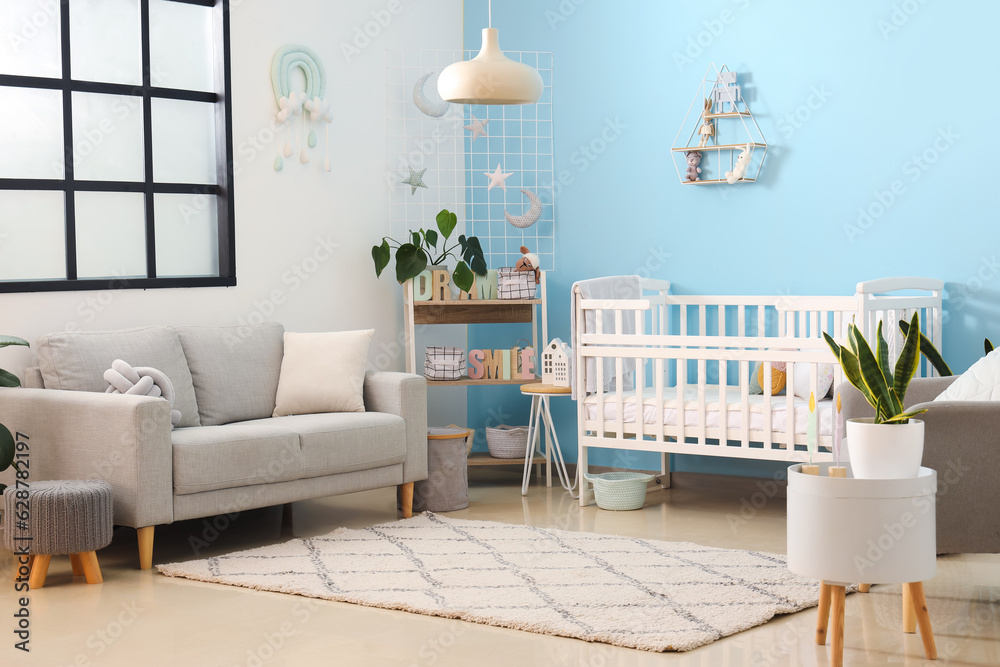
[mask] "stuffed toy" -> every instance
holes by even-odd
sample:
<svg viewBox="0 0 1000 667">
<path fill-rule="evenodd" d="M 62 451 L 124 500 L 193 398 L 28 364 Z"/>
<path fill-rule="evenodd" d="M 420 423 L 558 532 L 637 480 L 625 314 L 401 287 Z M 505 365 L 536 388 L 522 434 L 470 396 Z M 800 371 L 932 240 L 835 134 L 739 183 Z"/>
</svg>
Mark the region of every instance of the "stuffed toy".
<svg viewBox="0 0 1000 667">
<path fill-rule="evenodd" d="M 698 166 L 702 158 L 702 153 L 697 151 L 689 151 L 685 153 L 687 163 L 686 180 L 689 181 L 696 181 L 700 180 L 698 175 L 702 172 L 702 169 Z"/>
<path fill-rule="evenodd" d="M 705 147 L 710 137 L 714 136 L 715 130 L 713 122 L 707 118 L 705 116 L 711 113 L 712 109 L 712 104 L 710 99 L 705 99 L 703 114 L 703 123 L 699 130 L 700 137 L 699 147 Z"/>
<path fill-rule="evenodd" d="M 538 255 L 530 252 L 527 247 L 521 245 L 520 250 L 524 256 L 515 263 L 515 271 L 533 271 L 535 276 L 535 284 L 540 284 L 540 261 Z"/>
<path fill-rule="evenodd" d="M 745 176 L 749 163 L 752 150 L 751 145 L 747 143 L 737 158 L 733 171 L 728 171 L 724 173 L 728 184 L 733 184 Z"/>
</svg>

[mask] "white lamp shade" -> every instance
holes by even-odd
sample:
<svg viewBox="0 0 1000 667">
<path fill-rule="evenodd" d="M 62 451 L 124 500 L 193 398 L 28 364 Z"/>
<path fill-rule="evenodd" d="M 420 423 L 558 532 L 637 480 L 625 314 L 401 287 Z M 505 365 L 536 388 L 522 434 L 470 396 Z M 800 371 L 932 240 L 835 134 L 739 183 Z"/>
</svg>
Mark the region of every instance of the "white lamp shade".
<svg viewBox="0 0 1000 667">
<path fill-rule="evenodd" d="M 482 47 L 478 55 L 471 60 L 458 62 L 447 67 L 438 77 L 438 91 L 443 100 L 454 103 L 467 104 L 533 104 L 540 98 L 543 90 L 543 82 L 537 71 L 531 67 L 507 58 L 500 49 L 497 29 L 487 28 L 482 30 Z"/>
</svg>

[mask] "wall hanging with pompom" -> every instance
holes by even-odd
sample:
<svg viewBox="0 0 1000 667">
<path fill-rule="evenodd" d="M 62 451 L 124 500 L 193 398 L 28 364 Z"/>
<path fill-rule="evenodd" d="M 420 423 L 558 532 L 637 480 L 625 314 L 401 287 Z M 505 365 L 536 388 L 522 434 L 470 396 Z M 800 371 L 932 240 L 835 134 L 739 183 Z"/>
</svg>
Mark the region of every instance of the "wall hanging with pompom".
<svg viewBox="0 0 1000 667">
<path fill-rule="evenodd" d="M 301 45 L 286 45 L 276 51 L 271 62 L 271 78 L 273 90 L 278 109 L 274 117 L 284 130 L 284 139 L 281 149 L 274 162 L 275 171 L 283 171 L 286 159 L 296 154 L 303 165 L 310 162 L 310 149 L 315 148 L 318 142 L 315 126 L 319 124 L 325 129 L 325 156 L 322 167 L 327 172 L 331 171 L 330 155 L 329 126 L 332 120 L 330 101 L 326 97 L 326 75 L 323 63 L 313 50 Z M 291 76 L 297 69 L 304 77 L 305 87 L 304 91 L 292 90 Z"/>
</svg>

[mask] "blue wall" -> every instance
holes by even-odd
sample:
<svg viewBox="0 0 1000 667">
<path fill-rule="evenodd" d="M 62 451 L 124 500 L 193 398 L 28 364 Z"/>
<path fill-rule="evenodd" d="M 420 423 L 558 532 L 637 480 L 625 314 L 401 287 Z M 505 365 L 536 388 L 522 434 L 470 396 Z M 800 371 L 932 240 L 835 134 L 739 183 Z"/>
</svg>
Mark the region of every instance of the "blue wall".
<svg viewBox="0 0 1000 667">
<path fill-rule="evenodd" d="M 855 0 L 834 3 L 723 1 L 702 2 L 509 0 L 495 3 L 493 21 L 505 50 L 553 50 L 555 171 L 567 184 L 556 196 L 557 270 L 549 275 L 549 336 L 569 334 L 569 288 L 576 279 L 643 272 L 672 281 L 675 293 L 730 294 L 852 294 L 857 281 L 893 275 L 924 275 L 947 281 L 944 356 L 959 373 L 981 355 L 984 334 L 1000 340 L 1000 225 L 995 168 L 1000 158 L 1000 95 L 993 74 L 1000 62 L 996 33 L 1000 9 L 996 1 L 875 3 Z M 769 147 L 758 184 L 681 186 L 668 151 L 708 65 L 712 61 L 736 71 Z M 527 401 L 509 388 L 469 391 L 469 424 L 482 426 L 498 408 L 516 422 L 527 423 Z M 675 469 L 738 474 L 769 474 L 777 465 L 700 457 L 675 457 Z M 557 398 L 552 404 L 566 458 L 575 461 L 575 403 Z M 465 1 L 465 48 L 477 49 L 487 20 L 485 0 Z M 517 334 L 472 327 L 470 347 L 491 346 Z M 624 462 L 608 453 L 597 464 L 655 467 L 655 456 L 635 456 Z M 622 128 L 615 140 L 602 145 L 602 133 L 612 123 Z M 859 210 L 872 213 L 859 226 Z"/>
</svg>

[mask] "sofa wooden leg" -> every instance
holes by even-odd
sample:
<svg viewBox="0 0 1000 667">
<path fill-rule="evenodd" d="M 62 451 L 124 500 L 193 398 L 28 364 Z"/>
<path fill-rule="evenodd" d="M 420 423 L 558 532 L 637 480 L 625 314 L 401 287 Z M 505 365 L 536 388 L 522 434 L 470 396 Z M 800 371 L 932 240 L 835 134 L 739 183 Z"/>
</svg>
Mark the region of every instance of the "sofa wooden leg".
<svg viewBox="0 0 1000 667">
<path fill-rule="evenodd" d="M 31 568 L 28 585 L 30 590 L 35 590 L 43 587 L 46 579 L 47 573 L 52 556 L 47 554 L 39 554 L 35 558 Z"/>
<path fill-rule="evenodd" d="M 858 591 L 860 593 L 868 593 L 870 590 L 871 584 L 868 584 L 862 583 L 857 586 L 859 586 Z"/>
<path fill-rule="evenodd" d="M 400 485 L 401 495 L 401 501 L 403 518 L 412 518 L 412 510 L 414 487 L 414 482 L 411 482 Z"/>
<path fill-rule="evenodd" d="M 98 559 L 95 551 L 81 552 L 78 556 L 80 561 L 88 584 L 98 584 L 103 583 L 103 577 L 100 568 Z"/>
<path fill-rule="evenodd" d="M 142 570 L 148 570 L 152 568 L 152 563 L 154 536 L 154 526 L 137 528 L 140 568 Z"/>
</svg>

